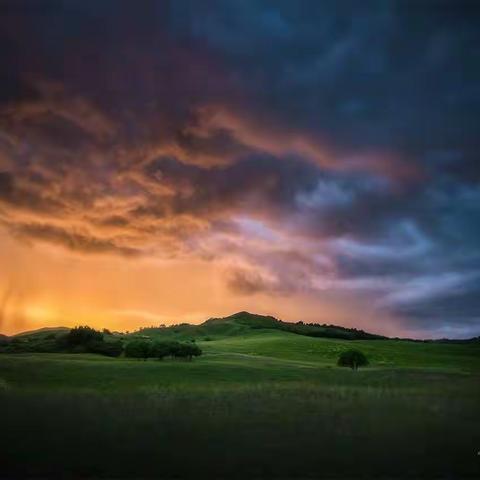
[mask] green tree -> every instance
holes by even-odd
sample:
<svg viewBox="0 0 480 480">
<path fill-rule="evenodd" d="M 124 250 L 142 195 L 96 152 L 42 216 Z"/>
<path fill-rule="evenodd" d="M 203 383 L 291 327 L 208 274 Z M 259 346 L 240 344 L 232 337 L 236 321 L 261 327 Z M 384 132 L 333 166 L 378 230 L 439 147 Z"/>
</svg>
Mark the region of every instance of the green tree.
<svg viewBox="0 0 480 480">
<path fill-rule="evenodd" d="M 152 346 L 150 342 L 143 340 L 133 340 L 126 345 L 125 350 L 125 356 L 132 358 L 142 358 L 145 360 L 151 356 Z"/>
<path fill-rule="evenodd" d="M 202 353 L 201 349 L 197 345 L 189 343 L 183 343 L 176 346 L 174 357 L 185 358 L 191 361 L 193 357 L 201 355 Z"/>
<path fill-rule="evenodd" d="M 196 344 L 192 344 L 188 345 L 188 344 L 184 347 L 186 347 L 187 353 L 187 358 L 191 361 L 193 357 L 197 357 L 203 354 L 202 350 Z"/>
<path fill-rule="evenodd" d="M 348 350 L 341 353 L 338 360 L 337 365 L 344 367 L 348 367 L 353 370 L 357 370 L 361 366 L 365 366 L 369 364 L 367 357 L 360 351 L 351 349 L 353 350 Z"/>
<path fill-rule="evenodd" d="M 154 342 L 151 348 L 151 356 L 158 359 L 158 360 L 162 360 L 166 357 L 172 355 L 171 342 L 167 342 L 163 341 L 164 342 L 156 341 L 158 342 Z"/>
<path fill-rule="evenodd" d="M 169 342 L 169 355 L 175 358 L 183 357 L 182 356 L 182 345 L 180 342 L 176 341 L 171 341 L 173 342 Z"/>
</svg>

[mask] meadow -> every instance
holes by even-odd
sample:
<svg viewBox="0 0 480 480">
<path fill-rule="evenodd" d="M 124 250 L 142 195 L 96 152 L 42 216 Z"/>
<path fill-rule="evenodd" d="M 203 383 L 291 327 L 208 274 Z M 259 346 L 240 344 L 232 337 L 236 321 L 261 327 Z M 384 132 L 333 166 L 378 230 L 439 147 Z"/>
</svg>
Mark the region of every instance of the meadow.
<svg viewBox="0 0 480 480">
<path fill-rule="evenodd" d="M 83 478 L 402 478 L 480 478 L 480 350 L 478 344 L 417 343 L 394 340 L 349 340 L 307 337 L 287 332 L 260 328 L 207 336 L 202 331 L 194 338 L 205 354 L 191 362 L 179 360 L 135 360 L 88 354 L 0 354 L 1 471 L 2 477 Z M 340 351 L 354 346 L 366 353 L 371 365 L 356 372 L 335 366 Z M 181 330 L 157 335 L 186 335 Z"/>
</svg>

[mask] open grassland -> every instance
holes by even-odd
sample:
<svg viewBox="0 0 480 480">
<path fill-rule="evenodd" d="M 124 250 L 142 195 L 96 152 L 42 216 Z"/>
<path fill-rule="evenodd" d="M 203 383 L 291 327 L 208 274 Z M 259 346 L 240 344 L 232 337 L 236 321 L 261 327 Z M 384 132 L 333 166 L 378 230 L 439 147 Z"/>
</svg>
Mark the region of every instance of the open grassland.
<svg viewBox="0 0 480 480">
<path fill-rule="evenodd" d="M 227 335 L 208 341 L 196 340 L 206 354 L 194 361 L 113 359 L 95 355 L 41 354 L 0 355 L 1 476 L 43 477 L 166 478 L 466 478 L 480 478 L 480 358 L 478 345 L 431 344 L 378 340 L 353 342 L 353 346 L 366 352 L 372 366 L 356 372 L 335 366 L 340 350 L 353 347 L 350 341 L 314 338 L 262 329 L 236 335 Z"/>
<path fill-rule="evenodd" d="M 393 340 L 359 340 L 353 341 L 337 339 L 315 338 L 283 332 L 268 330 L 259 330 L 242 335 L 228 337 L 212 342 L 200 342 L 201 348 L 208 352 L 222 352 L 239 353 L 256 356 L 270 357 L 316 364 L 335 365 L 340 353 L 351 348 L 359 349 L 365 353 L 373 367 L 395 367 L 434 368 L 454 370 L 480 371 L 480 344 L 464 344 L 460 345 L 436 343 L 428 343 Z"/>
</svg>

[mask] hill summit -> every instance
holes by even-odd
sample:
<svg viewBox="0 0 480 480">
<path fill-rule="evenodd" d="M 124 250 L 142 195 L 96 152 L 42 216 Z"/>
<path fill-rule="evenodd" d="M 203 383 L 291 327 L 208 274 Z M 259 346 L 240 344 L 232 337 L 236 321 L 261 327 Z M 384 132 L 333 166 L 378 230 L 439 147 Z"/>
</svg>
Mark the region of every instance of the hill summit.
<svg viewBox="0 0 480 480">
<path fill-rule="evenodd" d="M 285 322 L 272 316 L 256 314 L 245 311 L 241 311 L 227 317 L 211 318 L 198 325 L 184 324 L 169 326 L 141 328 L 136 334 L 152 335 L 161 334 L 166 336 L 212 338 L 241 335 L 247 334 L 253 330 L 279 330 L 306 336 L 336 338 L 349 340 L 362 339 L 385 339 L 386 337 L 369 333 L 353 328 L 348 328 L 332 325 L 297 322 L 298 323 Z"/>
<path fill-rule="evenodd" d="M 212 318 L 205 321 L 200 325 L 209 325 L 227 323 L 236 323 L 254 328 L 271 328 L 278 329 L 283 322 L 272 316 L 256 314 L 245 311 L 241 311 L 226 317 Z"/>
</svg>

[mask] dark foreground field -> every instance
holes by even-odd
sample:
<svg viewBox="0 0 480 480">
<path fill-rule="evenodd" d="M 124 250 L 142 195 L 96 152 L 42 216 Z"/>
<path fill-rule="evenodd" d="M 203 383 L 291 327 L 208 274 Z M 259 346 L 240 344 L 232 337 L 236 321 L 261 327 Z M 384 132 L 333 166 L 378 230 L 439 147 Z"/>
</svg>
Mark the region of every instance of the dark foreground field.
<svg viewBox="0 0 480 480">
<path fill-rule="evenodd" d="M 338 351 L 352 342 L 304 337 L 284 332 L 257 331 L 249 335 L 199 342 L 206 354 L 193 362 L 113 359 L 92 355 L 32 354 L 0 355 L 0 398 L 1 420 L 0 471 L 2 477 L 83 478 L 101 477 L 108 478 L 386 478 L 480 478 L 480 359 L 478 345 L 435 345 L 377 340 L 355 342 L 372 360 L 370 367 L 356 372 L 334 366 Z"/>
</svg>

